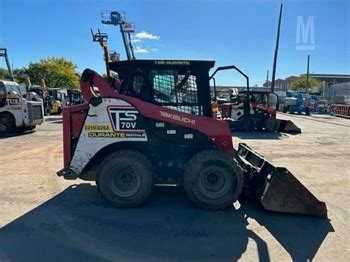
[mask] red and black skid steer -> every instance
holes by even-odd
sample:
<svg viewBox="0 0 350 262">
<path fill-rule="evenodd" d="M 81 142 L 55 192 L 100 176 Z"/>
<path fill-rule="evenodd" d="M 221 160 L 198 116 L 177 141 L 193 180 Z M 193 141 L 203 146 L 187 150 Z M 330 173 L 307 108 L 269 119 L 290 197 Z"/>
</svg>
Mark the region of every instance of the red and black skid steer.
<svg viewBox="0 0 350 262">
<path fill-rule="evenodd" d="M 200 208 L 216 210 L 230 207 L 242 194 L 259 201 L 265 209 L 273 211 L 308 214 L 320 217 L 328 217 L 325 203 L 320 201 L 310 192 L 285 168 L 275 167 L 245 144 L 240 144 L 237 151 L 233 147 L 230 128 L 226 122 L 213 119 L 209 81 L 209 71 L 214 65 L 214 61 L 164 60 L 129 60 L 110 63 L 110 69 L 118 74 L 119 78 L 111 84 L 92 70 L 86 69 L 81 76 L 81 89 L 85 102 L 80 105 L 65 107 L 63 111 L 64 147 L 64 168 L 56 174 L 67 179 L 79 179 L 95 181 L 103 197 L 116 207 L 134 207 L 144 202 L 151 193 L 155 184 L 175 184 L 183 187 L 190 200 Z"/>
<path fill-rule="evenodd" d="M 240 130 L 247 132 L 250 132 L 256 130 L 264 130 L 268 132 L 281 132 L 293 134 L 301 134 L 301 129 L 295 125 L 292 121 L 280 119 L 277 118 L 277 111 L 279 106 L 277 93 L 269 91 L 250 91 L 248 87 L 247 90 L 240 92 L 234 100 L 235 101 L 218 101 L 217 106 L 220 113 L 220 118 L 228 123 L 233 132 Z M 248 95 L 250 99 L 248 104 Z"/>
</svg>

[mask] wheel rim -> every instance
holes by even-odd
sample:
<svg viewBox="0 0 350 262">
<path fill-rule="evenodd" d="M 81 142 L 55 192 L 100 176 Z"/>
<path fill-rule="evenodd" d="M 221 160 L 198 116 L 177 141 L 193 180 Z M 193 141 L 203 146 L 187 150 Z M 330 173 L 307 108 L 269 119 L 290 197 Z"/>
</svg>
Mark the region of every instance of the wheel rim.
<svg viewBox="0 0 350 262">
<path fill-rule="evenodd" d="M 131 167 L 127 168 L 129 169 L 119 169 L 115 171 L 111 177 L 111 181 L 110 185 L 112 192 L 121 197 L 130 197 L 136 194 L 139 189 L 141 185 L 141 181 L 140 178 L 137 173 L 133 171 Z"/>
<path fill-rule="evenodd" d="M 207 197 L 212 198 L 218 198 L 224 196 L 230 189 L 232 181 L 232 177 L 226 173 L 228 171 L 221 167 L 214 166 L 212 167 L 208 167 L 203 170 L 197 180 L 199 192 Z"/>
</svg>

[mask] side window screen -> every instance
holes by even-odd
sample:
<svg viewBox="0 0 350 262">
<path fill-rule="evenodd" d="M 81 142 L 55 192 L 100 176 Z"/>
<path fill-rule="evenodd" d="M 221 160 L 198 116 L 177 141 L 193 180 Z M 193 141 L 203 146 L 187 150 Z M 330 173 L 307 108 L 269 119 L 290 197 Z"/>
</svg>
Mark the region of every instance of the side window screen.
<svg viewBox="0 0 350 262">
<path fill-rule="evenodd" d="M 154 98 L 155 102 L 159 103 L 163 106 L 169 108 L 183 112 L 188 113 L 199 115 L 202 115 L 202 108 L 198 102 L 197 79 L 195 75 L 188 71 L 180 74 L 174 70 L 153 70 L 150 74 L 150 78 L 153 85 L 154 93 Z"/>
<path fill-rule="evenodd" d="M 161 103 L 176 102 L 171 100 L 175 100 L 173 96 L 172 97 L 172 93 L 175 87 L 175 76 L 172 71 L 155 71 L 157 72 L 152 72 L 153 85 L 154 91 L 155 101 Z"/>
</svg>

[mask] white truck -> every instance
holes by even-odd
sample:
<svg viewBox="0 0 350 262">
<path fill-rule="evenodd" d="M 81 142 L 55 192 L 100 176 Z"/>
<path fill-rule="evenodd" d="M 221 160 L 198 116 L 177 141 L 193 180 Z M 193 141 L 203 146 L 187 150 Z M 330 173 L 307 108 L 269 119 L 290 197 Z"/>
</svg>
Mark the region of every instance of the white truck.
<svg viewBox="0 0 350 262">
<path fill-rule="evenodd" d="M 10 134 L 15 132 L 22 131 L 26 131 L 34 129 L 36 125 L 40 125 L 44 121 L 43 102 L 39 96 L 32 92 L 26 92 L 25 86 L 23 89 L 18 83 L 12 81 L 0 80 L 0 133 Z"/>
</svg>

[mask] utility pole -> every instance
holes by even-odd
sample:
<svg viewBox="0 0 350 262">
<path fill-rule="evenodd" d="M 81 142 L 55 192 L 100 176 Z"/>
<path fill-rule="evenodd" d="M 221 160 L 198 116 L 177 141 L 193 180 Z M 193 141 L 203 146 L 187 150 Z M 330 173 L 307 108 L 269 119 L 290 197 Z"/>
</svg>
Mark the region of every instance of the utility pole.
<svg viewBox="0 0 350 262">
<path fill-rule="evenodd" d="M 308 55 L 307 60 L 307 68 L 306 81 L 306 85 L 305 92 L 306 94 L 309 88 L 309 67 L 310 59 L 310 55 Z"/>
<path fill-rule="evenodd" d="M 268 85 L 269 79 L 269 70 L 267 70 L 266 81 L 266 88 L 268 88 L 269 84 Z"/>
<path fill-rule="evenodd" d="M 277 34 L 276 43 L 275 51 L 274 56 L 273 65 L 272 78 L 271 87 L 271 91 L 274 92 L 275 84 L 276 67 L 277 61 L 278 52 L 279 44 L 280 32 L 281 20 L 282 16 L 283 4 L 281 4 L 280 7 L 279 17 L 278 24 Z"/>
</svg>

